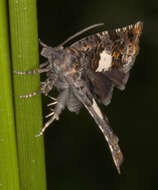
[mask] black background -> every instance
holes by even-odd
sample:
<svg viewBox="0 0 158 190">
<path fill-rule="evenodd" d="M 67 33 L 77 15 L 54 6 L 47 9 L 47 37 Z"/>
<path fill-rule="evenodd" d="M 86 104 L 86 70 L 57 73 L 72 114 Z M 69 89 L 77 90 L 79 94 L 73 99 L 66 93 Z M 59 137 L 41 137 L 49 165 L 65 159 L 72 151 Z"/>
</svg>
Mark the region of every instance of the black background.
<svg viewBox="0 0 158 190">
<path fill-rule="evenodd" d="M 158 143 L 157 139 L 158 130 L 157 119 L 158 115 L 157 110 L 158 88 L 157 84 L 158 78 L 158 61 L 157 57 L 158 53 L 158 0 L 118 0 L 114 1 L 102 0 L 88 0 L 83 1 L 79 0 L 59 1 L 48 1 L 38 0 L 38 22 L 39 36 L 42 41 L 49 45 L 54 46 L 60 43 L 71 35 L 87 26 L 100 22 L 105 22 L 105 30 L 134 23 L 140 20 L 144 21 L 144 26 L 143 33 L 140 40 L 140 52 L 133 68 L 125 91 L 121 92 L 115 88 L 111 104 L 107 107 L 101 106 L 102 110 L 107 114 L 113 129 L 120 139 L 119 143 L 124 154 L 125 159 L 121 169 L 121 175 L 118 175 L 112 160 L 110 152 L 102 134 L 93 120 L 85 109 L 81 110 L 79 115 L 69 112 L 65 109 L 59 121 L 54 122 L 52 126 L 46 131 L 45 136 L 47 171 L 48 189 L 63 190 L 81 190 L 85 190 L 89 189 L 94 190 L 115 189 L 119 190 L 134 189 L 136 190 L 158 188 L 158 148 Z M 44 107 L 47 100 L 44 97 Z"/>
</svg>

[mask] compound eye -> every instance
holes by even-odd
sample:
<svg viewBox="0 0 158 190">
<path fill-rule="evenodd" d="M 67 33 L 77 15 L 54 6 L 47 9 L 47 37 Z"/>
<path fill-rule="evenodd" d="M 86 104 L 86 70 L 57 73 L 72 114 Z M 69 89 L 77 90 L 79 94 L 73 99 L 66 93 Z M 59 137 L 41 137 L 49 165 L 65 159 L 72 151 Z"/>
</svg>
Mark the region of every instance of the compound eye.
<svg viewBox="0 0 158 190">
<path fill-rule="evenodd" d="M 50 57 L 52 54 L 53 48 L 49 47 L 44 47 L 41 52 L 41 55 L 45 57 L 46 58 Z"/>
</svg>

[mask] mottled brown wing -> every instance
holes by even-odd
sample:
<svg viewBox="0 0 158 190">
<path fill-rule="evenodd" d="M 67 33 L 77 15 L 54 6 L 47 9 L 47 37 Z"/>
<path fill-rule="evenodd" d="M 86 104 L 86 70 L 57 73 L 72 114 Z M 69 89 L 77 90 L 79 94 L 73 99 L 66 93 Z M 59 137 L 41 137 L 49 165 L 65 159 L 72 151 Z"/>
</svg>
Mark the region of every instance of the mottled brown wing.
<svg viewBox="0 0 158 190">
<path fill-rule="evenodd" d="M 142 30 L 143 25 L 142 22 L 138 22 L 135 24 L 109 31 L 106 31 L 94 34 L 84 38 L 72 44 L 71 47 L 78 49 L 79 51 L 83 51 L 91 58 L 91 62 L 93 62 L 91 66 L 92 69 L 97 71 L 98 72 L 106 71 L 112 68 L 122 68 L 124 72 L 128 72 L 134 62 L 135 58 L 138 53 L 139 48 L 138 45 L 139 38 Z"/>
<path fill-rule="evenodd" d="M 96 95 L 100 98 L 105 105 L 109 103 L 112 96 L 112 90 L 114 85 L 121 90 L 124 89 L 127 82 L 129 76 L 129 72 L 134 63 L 136 56 L 139 51 L 139 38 L 143 27 L 143 23 L 139 21 L 135 24 L 124 27 L 109 31 L 100 32 L 82 39 L 78 41 L 70 46 L 86 53 L 87 57 L 89 61 L 89 68 L 92 70 L 88 74 L 89 79 L 91 82 Z M 110 80 L 105 85 L 105 80 Z M 107 78 L 103 79 L 103 74 Z"/>
</svg>

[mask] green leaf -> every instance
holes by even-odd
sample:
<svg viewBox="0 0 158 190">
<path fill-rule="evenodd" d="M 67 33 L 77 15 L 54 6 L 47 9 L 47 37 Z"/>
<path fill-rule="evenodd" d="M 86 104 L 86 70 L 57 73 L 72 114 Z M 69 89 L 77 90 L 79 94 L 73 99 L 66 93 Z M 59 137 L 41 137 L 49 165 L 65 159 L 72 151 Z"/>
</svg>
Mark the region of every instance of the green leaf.
<svg viewBox="0 0 158 190">
<path fill-rule="evenodd" d="M 3 190 L 19 190 L 19 180 L 18 163 L 16 145 L 15 129 L 14 112 L 12 97 L 12 87 L 11 82 L 10 65 L 9 44 L 8 28 L 7 23 L 7 11 L 6 0 L 1 0 L 0 3 L 0 83 L 1 87 L 0 94 L 0 189 Z"/>
<path fill-rule="evenodd" d="M 36 138 L 35 135 L 38 134 L 42 126 L 41 95 L 26 99 L 20 99 L 20 95 L 28 94 L 39 90 L 40 86 L 40 79 L 38 75 L 18 75 L 14 74 L 13 77 L 14 81 L 14 85 L 15 115 L 16 121 L 17 143 L 19 167 L 20 183 L 22 190 L 37 190 L 42 190 L 46 189 L 45 165 L 44 154 L 43 141 L 43 137 Z M 12 56 L 13 70 L 20 71 L 25 71 L 33 69 L 38 67 L 39 52 L 38 47 L 37 24 L 36 0 L 9 0 L 10 29 L 11 33 L 11 48 Z"/>
</svg>

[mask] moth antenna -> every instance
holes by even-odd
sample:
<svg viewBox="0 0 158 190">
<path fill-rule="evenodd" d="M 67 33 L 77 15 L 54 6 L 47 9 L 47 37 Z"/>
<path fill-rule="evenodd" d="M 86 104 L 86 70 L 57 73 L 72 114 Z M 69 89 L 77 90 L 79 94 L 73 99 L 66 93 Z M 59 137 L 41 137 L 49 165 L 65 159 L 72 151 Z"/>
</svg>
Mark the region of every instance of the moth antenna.
<svg viewBox="0 0 158 190">
<path fill-rule="evenodd" d="M 58 46 L 62 46 L 69 42 L 71 40 L 84 33 L 85 32 L 97 27 L 104 25 L 104 23 L 97 23 L 99 24 L 95 24 L 88 27 L 76 33 L 68 38 L 63 42 Z"/>
</svg>

